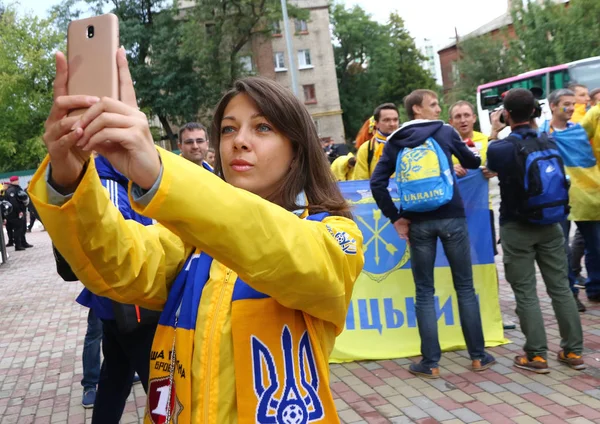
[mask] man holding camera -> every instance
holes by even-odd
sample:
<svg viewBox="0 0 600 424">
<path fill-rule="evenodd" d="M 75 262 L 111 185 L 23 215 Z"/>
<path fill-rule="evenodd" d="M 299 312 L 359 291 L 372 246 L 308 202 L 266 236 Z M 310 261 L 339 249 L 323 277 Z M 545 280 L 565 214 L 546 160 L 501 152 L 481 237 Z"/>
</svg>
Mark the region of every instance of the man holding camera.
<svg viewBox="0 0 600 424">
<path fill-rule="evenodd" d="M 538 373 L 548 373 L 547 354 L 548 349 L 544 322 L 537 294 L 535 262 L 538 264 L 558 322 L 562 349 L 558 354 L 558 360 L 574 369 L 580 370 L 586 367 L 582 358 L 583 338 L 581 323 L 574 298 L 569 287 L 567 258 L 565 253 L 563 232 L 560 224 L 568 214 L 568 184 L 563 165 L 554 142 L 544 134 L 539 135 L 530 123 L 537 113 L 536 102 L 533 93 L 524 89 L 512 89 L 505 95 L 503 115 L 512 132 L 507 138 L 490 144 L 488 151 L 488 168 L 498 173 L 501 193 L 500 220 L 500 234 L 506 278 L 514 292 L 517 305 L 516 310 L 526 341 L 524 348 L 525 355 L 515 357 L 514 366 Z M 556 189 L 548 191 L 538 191 L 539 185 L 548 186 L 547 182 Z"/>
</svg>

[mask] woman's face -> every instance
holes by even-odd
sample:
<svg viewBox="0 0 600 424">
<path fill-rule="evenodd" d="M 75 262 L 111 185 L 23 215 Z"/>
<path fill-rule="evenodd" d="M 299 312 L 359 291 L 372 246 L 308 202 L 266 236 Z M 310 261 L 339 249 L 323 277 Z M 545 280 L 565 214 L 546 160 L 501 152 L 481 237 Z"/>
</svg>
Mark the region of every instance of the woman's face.
<svg viewBox="0 0 600 424">
<path fill-rule="evenodd" d="M 289 171 L 294 155 L 291 141 L 278 131 L 261 113 L 252 99 L 245 94 L 239 94 L 232 98 L 226 107 L 220 125 L 220 156 L 224 176 L 226 181 L 236 187 L 244 189 L 265 198 L 273 194 L 282 180 Z"/>
</svg>

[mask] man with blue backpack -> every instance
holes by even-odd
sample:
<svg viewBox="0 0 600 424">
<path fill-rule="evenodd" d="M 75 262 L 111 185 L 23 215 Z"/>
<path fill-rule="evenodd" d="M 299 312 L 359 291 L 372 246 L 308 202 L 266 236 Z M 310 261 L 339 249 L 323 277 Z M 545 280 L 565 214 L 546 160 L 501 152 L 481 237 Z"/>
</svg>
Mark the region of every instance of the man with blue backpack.
<svg viewBox="0 0 600 424">
<path fill-rule="evenodd" d="M 516 310 L 526 341 L 524 347 L 525 354 L 514 357 L 514 366 L 538 373 L 548 373 L 547 353 L 548 349 L 544 321 L 538 300 L 535 262 L 538 264 L 557 319 L 561 338 L 561 348 L 557 360 L 579 371 L 586 367 L 582 358 L 583 338 L 581 323 L 574 297 L 569 287 L 567 258 L 564 247 L 564 237 L 561 223 L 569 215 L 569 185 L 562 158 L 554 141 L 544 133 L 539 134 L 530 124 L 536 108 L 534 96 L 528 89 L 511 89 L 504 99 L 504 119 L 513 131 L 505 139 L 494 142 L 488 148 L 487 167 L 498 173 L 501 193 L 500 220 L 500 234 L 506 278 L 514 291 L 516 302 Z"/>
<path fill-rule="evenodd" d="M 371 179 L 371 191 L 380 209 L 393 224 L 401 238 L 410 242 L 411 264 L 416 290 L 416 316 L 421 342 L 422 362 L 410 365 L 409 372 L 427 378 L 439 378 L 439 361 L 441 357 L 434 297 L 434 269 L 437 243 L 440 238 L 450 266 L 457 295 L 461 325 L 474 371 L 483 371 L 495 363 L 493 356 L 485 352 L 480 311 L 473 284 L 469 239 L 464 207 L 455 179 L 452 156 L 456 157 L 464 168 L 477 169 L 482 162 L 465 144 L 456 130 L 438 119 L 441 111 L 436 93 L 429 90 L 415 90 L 405 98 L 404 105 L 410 120 L 390 136 Z M 390 178 L 394 173 L 400 197 L 400 209 L 395 205 L 387 188 Z"/>
<path fill-rule="evenodd" d="M 570 179 L 569 201 L 571 206 L 569 218 L 563 222 L 563 228 L 565 232 L 565 246 L 568 253 L 569 263 L 569 280 L 579 311 L 584 312 L 586 308 L 577 297 L 579 290 L 576 286 L 579 274 L 575 270 L 580 262 L 582 254 L 575 260 L 575 248 L 572 253 L 569 244 L 569 235 L 571 227 L 571 222 L 575 223 L 582 238 L 586 256 L 587 279 L 583 279 L 589 300 L 594 300 L 594 296 L 600 294 L 600 266 L 598 262 L 600 247 L 600 182 L 600 170 L 586 131 L 581 125 L 572 122 L 576 104 L 575 92 L 568 89 L 560 89 L 551 93 L 548 97 L 549 104 L 552 111 L 552 119 L 545 122 L 539 127 L 541 131 L 551 136 L 556 143 L 560 154 L 564 162 L 566 172 Z"/>
</svg>

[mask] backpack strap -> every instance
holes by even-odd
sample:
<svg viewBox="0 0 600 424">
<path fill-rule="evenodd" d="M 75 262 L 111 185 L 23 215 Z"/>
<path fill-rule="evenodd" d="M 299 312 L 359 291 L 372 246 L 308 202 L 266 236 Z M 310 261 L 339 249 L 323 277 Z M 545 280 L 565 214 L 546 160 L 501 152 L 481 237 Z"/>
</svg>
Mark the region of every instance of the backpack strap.
<svg viewBox="0 0 600 424">
<path fill-rule="evenodd" d="M 374 156 L 375 147 L 374 144 L 375 135 L 371 140 L 369 140 L 368 148 L 367 167 L 370 175 L 370 166 Z"/>
</svg>

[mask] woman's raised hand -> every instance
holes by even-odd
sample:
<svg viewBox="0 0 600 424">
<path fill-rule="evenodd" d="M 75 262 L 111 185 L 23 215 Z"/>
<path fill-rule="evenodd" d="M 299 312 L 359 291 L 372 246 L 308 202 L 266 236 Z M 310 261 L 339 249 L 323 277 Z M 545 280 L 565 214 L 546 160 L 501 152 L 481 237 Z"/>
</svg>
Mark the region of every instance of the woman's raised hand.
<svg viewBox="0 0 600 424">
<path fill-rule="evenodd" d="M 117 53 L 117 62 L 121 101 L 109 98 L 103 98 L 87 110 L 75 125 L 75 130 L 83 129 L 83 134 L 77 142 L 77 146 L 86 151 L 94 150 L 106 157 L 117 170 L 144 189 L 150 189 L 158 177 L 161 166 L 159 156 L 153 141 L 146 115 L 138 109 L 135 92 L 124 49 L 120 48 Z"/>
<path fill-rule="evenodd" d="M 84 151 L 75 145 L 83 133 L 83 130 L 71 130 L 80 117 L 67 117 L 68 111 L 78 109 L 87 108 L 100 101 L 100 98 L 81 95 L 67 96 L 68 65 L 64 55 L 59 51 L 56 55 L 56 76 L 54 82 L 54 101 L 48 118 L 45 123 L 45 132 L 43 136 L 43 140 L 49 153 L 52 166 L 52 179 L 54 183 L 68 191 L 73 191 L 76 186 L 84 165 L 91 153 Z"/>
<path fill-rule="evenodd" d="M 151 135 L 147 118 L 138 108 L 134 89 L 126 58 L 125 51 L 121 47 L 116 56 L 119 77 L 120 101 L 106 97 L 101 99 L 84 96 L 66 96 L 67 65 L 63 54 L 57 54 L 57 78 L 55 82 L 55 104 L 52 111 L 58 110 L 54 117 L 52 112 L 47 122 L 47 132 L 44 137 L 53 165 L 53 179 L 59 186 L 70 187 L 77 182 L 83 166 L 91 151 L 95 150 L 109 160 L 114 167 L 142 188 L 148 189 L 154 184 L 160 172 L 160 160 Z M 83 115 L 73 118 L 65 116 L 69 110 L 90 107 Z M 65 171 L 56 175 L 54 169 L 67 165 Z M 49 122 L 54 129 L 50 136 L 48 129 Z"/>
</svg>

